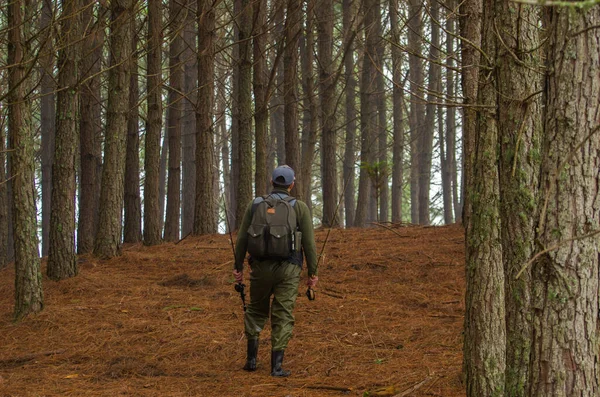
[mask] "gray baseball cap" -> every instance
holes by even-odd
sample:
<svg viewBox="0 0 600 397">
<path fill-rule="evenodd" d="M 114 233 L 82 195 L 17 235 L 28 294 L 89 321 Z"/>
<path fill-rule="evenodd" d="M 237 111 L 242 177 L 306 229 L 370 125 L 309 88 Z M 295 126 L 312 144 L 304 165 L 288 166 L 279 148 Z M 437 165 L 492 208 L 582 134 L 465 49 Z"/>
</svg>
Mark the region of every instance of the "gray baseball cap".
<svg viewBox="0 0 600 397">
<path fill-rule="evenodd" d="M 289 186 L 293 183 L 295 179 L 295 175 L 294 170 L 290 167 L 286 165 L 281 165 L 274 169 L 272 176 L 272 181 L 278 185 L 285 186 Z"/>
</svg>

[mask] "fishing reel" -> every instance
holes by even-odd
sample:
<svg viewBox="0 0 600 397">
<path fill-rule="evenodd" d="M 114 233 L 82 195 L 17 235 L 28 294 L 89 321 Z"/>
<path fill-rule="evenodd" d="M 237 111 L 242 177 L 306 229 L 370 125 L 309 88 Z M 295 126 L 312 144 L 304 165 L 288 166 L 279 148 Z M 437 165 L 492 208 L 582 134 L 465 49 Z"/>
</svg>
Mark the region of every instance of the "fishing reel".
<svg viewBox="0 0 600 397">
<path fill-rule="evenodd" d="M 244 293 L 245 288 L 245 284 L 241 283 L 237 284 L 235 284 L 235 291 L 239 293 Z"/>
<path fill-rule="evenodd" d="M 309 287 L 306 292 L 306 294 L 307 298 L 311 301 L 315 300 L 316 296 L 315 291 L 310 287 Z"/>
</svg>

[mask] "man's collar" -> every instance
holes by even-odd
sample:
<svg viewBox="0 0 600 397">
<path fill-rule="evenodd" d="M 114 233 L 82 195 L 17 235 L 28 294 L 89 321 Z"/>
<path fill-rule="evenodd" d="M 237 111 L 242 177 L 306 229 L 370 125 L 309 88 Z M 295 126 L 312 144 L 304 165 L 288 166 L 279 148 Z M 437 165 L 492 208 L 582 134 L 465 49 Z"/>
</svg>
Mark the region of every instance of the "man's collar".
<svg viewBox="0 0 600 397">
<path fill-rule="evenodd" d="M 272 193 L 277 193 L 282 194 L 289 195 L 289 193 L 287 189 L 286 188 L 278 187 L 274 187 L 271 192 Z"/>
</svg>

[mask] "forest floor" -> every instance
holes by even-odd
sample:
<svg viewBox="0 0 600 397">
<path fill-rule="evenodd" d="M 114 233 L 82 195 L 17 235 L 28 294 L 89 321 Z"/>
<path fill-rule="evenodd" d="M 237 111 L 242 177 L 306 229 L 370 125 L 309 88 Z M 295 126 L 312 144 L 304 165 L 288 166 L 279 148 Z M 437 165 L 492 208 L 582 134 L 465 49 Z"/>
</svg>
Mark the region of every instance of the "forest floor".
<svg viewBox="0 0 600 397">
<path fill-rule="evenodd" d="M 243 312 L 240 297 L 234 290 L 231 247 L 227 235 L 189 237 L 176 244 L 166 243 L 156 247 L 124 245 L 122 256 L 105 262 L 88 256 L 79 257 L 80 275 L 57 283 L 44 278 L 45 310 L 16 324 L 12 322 L 14 272 L 11 268 L 0 272 L 0 396 L 346 396 L 394 396 L 465 396 L 461 377 L 464 294 L 464 239 L 461 227 L 404 227 L 331 230 L 320 267 L 316 301 L 308 301 L 305 295 L 306 273 L 304 269 L 295 311 L 296 324 L 283 365 L 293 376 L 283 379 L 270 378 L 270 334 L 266 325 L 259 350 L 259 369 L 253 373 L 243 371 L 246 343 L 243 333 Z M 323 246 L 328 230 L 316 231 L 318 251 Z"/>
</svg>

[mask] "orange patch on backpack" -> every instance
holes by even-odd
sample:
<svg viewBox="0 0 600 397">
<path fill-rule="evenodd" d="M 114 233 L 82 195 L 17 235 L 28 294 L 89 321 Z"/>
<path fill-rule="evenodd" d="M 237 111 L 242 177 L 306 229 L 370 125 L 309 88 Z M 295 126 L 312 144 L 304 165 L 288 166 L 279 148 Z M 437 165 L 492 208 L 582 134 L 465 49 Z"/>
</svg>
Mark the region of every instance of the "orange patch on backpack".
<svg viewBox="0 0 600 397">
<path fill-rule="evenodd" d="M 268 208 L 266 212 L 269 214 L 275 214 L 275 208 Z"/>
</svg>

